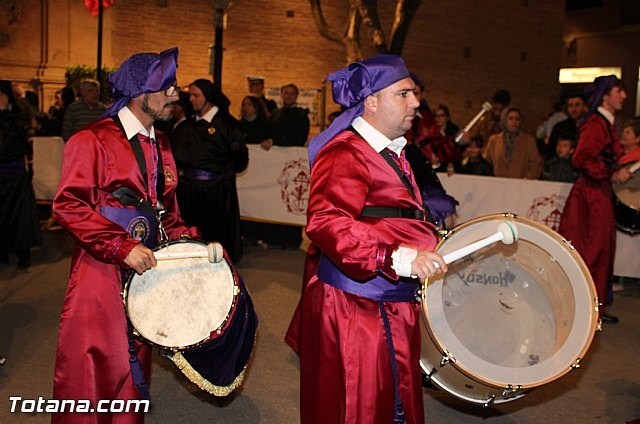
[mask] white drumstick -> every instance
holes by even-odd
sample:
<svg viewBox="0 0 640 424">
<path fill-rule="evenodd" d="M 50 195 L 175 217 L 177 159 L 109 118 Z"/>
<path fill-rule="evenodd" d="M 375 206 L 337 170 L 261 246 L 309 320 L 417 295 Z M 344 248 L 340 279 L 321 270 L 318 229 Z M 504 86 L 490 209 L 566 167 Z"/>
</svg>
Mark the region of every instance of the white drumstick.
<svg viewBox="0 0 640 424">
<path fill-rule="evenodd" d="M 174 252 L 166 251 L 154 252 L 154 255 L 157 261 L 168 260 L 191 258 L 207 258 L 212 263 L 218 263 L 222 261 L 223 257 L 223 248 L 220 243 L 214 242 L 207 244 L 207 251 L 184 251 Z"/>
<path fill-rule="evenodd" d="M 634 173 L 640 169 L 640 161 L 637 162 L 633 164 L 633 165 L 629 167 L 629 171 L 633 174 Z"/>
<path fill-rule="evenodd" d="M 492 105 L 488 102 L 483 102 L 482 108 L 476 116 L 469 122 L 465 128 L 456 135 L 455 140 L 456 143 L 460 142 L 464 133 L 469 131 L 477 122 L 484 114 L 492 109 Z"/>
<path fill-rule="evenodd" d="M 518 240 L 518 231 L 516 225 L 511 222 L 504 221 L 499 224 L 498 223 L 497 232 L 490 236 L 475 242 L 444 255 L 443 259 L 446 264 L 449 264 L 457 260 L 465 257 L 475 252 L 480 249 L 496 242 L 501 241 L 505 244 L 511 244 Z M 440 266 L 434 262 L 434 263 L 438 268 Z"/>
</svg>

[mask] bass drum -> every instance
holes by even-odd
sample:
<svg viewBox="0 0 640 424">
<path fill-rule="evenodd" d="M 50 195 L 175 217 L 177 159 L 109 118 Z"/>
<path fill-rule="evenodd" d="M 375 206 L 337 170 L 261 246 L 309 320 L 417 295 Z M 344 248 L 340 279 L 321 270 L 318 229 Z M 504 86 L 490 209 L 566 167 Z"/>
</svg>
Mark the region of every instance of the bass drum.
<svg viewBox="0 0 640 424">
<path fill-rule="evenodd" d="M 529 390 L 557 379 L 579 365 L 589 346 L 599 325 L 597 295 L 588 269 L 574 248 L 556 232 L 536 222 L 510 214 L 499 214 L 479 218 L 457 226 L 442 239 L 436 249 L 441 256 L 497 232 L 497 225 L 505 220 L 515 224 L 519 233 L 518 241 L 510 246 L 497 242 L 449 265 L 447 274 L 429 282 L 423 293 L 423 327 L 421 367 L 437 387 L 465 401 L 486 406 L 510 401 L 523 397 Z"/>
<path fill-rule="evenodd" d="M 635 177 L 622 184 L 614 184 L 613 188 L 614 192 L 614 198 L 617 228 L 624 232 L 631 234 L 635 234 L 640 233 L 640 186 L 640 178 Z"/>
</svg>

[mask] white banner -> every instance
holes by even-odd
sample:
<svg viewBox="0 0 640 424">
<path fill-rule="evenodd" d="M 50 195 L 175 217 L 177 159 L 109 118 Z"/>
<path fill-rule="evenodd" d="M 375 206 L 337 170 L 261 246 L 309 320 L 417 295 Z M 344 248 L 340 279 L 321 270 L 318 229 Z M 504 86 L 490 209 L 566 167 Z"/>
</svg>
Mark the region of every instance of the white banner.
<svg viewBox="0 0 640 424">
<path fill-rule="evenodd" d="M 306 209 L 308 200 L 310 175 L 306 148 L 294 147 L 273 147 L 266 152 L 257 145 L 249 145 L 250 162 L 248 168 L 237 180 L 241 217 L 250 219 L 300 225 L 306 225 Z M 540 222 L 557 231 L 564 206 L 572 185 L 567 183 L 454 174 L 454 175 L 439 174 L 439 178 L 448 193 L 459 201 L 457 224 L 486 215 L 509 212 Z M 616 275 L 640 278 L 640 236 L 634 236 L 618 231 L 616 257 L 614 269 Z"/>
<path fill-rule="evenodd" d="M 284 147 L 274 146 L 267 152 L 258 145 L 249 145 L 249 165 L 246 171 L 237 177 L 237 185 L 241 217 L 256 220 L 299 225 L 306 225 L 306 212 L 309 194 L 309 186 L 310 174 L 307 149 L 302 147 Z"/>
<path fill-rule="evenodd" d="M 33 151 L 33 178 L 32 180 L 35 196 L 37 200 L 49 201 L 53 200 L 59 184 L 61 173 L 63 152 L 65 144 L 61 137 L 32 137 L 31 140 Z"/>
<path fill-rule="evenodd" d="M 568 183 L 489 177 L 455 174 L 451 176 L 444 174 L 439 174 L 440 180 L 448 194 L 456 198 L 459 203 L 456 223 L 461 223 L 477 217 L 496 213 L 511 212 L 544 224 L 557 231 L 564 206 L 572 186 Z M 640 263 L 637 259 L 640 255 L 640 236 L 631 236 L 625 232 L 617 231 L 617 244 L 614 271 L 616 275 L 640 278 Z"/>
</svg>

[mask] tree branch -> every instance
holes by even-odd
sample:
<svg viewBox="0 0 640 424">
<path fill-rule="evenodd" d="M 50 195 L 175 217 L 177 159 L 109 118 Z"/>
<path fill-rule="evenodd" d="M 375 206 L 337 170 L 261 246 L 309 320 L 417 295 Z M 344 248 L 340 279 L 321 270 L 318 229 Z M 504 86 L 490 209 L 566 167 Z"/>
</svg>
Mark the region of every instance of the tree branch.
<svg viewBox="0 0 640 424">
<path fill-rule="evenodd" d="M 396 11 L 391 34 L 391 43 L 389 53 L 401 55 L 411 22 L 417 11 L 421 3 L 421 0 L 398 0 Z"/>
</svg>

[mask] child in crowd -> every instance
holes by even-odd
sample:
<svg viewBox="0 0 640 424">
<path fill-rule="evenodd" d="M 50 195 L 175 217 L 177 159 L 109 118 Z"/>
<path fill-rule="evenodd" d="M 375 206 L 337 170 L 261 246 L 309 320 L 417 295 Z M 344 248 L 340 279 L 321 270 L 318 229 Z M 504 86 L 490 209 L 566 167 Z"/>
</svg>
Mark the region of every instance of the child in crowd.
<svg viewBox="0 0 640 424">
<path fill-rule="evenodd" d="M 572 156 L 575 150 L 577 143 L 576 139 L 572 135 L 566 134 L 561 134 L 558 139 L 555 156 L 546 160 L 542 174 L 541 180 L 565 182 L 573 183 L 577 180 L 579 173 L 574 167 L 572 163 Z"/>
<path fill-rule="evenodd" d="M 465 152 L 465 157 L 462 161 L 458 172 L 462 174 L 468 174 L 488 176 L 494 176 L 492 165 L 487 160 L 483 158 L 482 153 L 483 147 L 484 145 L 482 137 L 478 136 L 473 136 Z"/>
</svg>

